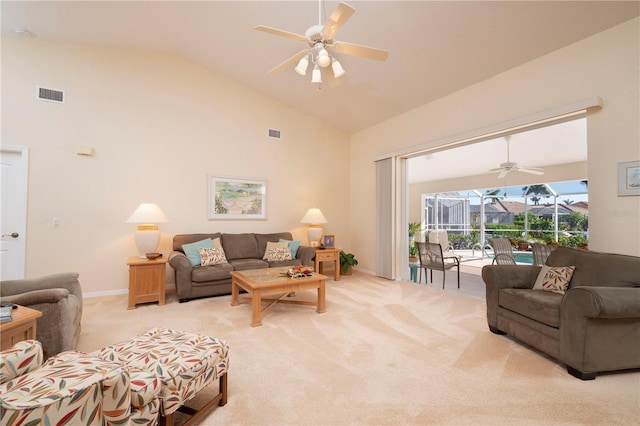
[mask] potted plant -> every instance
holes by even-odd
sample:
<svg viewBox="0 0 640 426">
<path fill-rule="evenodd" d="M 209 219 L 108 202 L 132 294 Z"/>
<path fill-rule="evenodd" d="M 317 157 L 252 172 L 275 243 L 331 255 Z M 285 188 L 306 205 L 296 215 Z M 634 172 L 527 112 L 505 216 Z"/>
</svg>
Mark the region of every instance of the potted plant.
<svg viewBox="0 0 640 426">
<path fill-rule="evenodd" d="M 340 253 L 340 263 L 341 271 L 342 275 L 352 275 L 352 267 L 357 265 L 358 263 L 357 259 L 356 259 L 354 254 L 350 253 L 346 253 L 342 250 Z"/>
<path fill-rule="evenodd" d="M 421 223 L 419 222 L 411 222 L 408 224 L 408 228 L 409 238 L 415 237 L 415 235 L 421 231 Z"/>
<path fill-rule="evenodd" d="M 409 262 L 416 263 L 418 262 L 418 253 L 416 244 L 414 243 L 409 246 Z"/>
</svg>

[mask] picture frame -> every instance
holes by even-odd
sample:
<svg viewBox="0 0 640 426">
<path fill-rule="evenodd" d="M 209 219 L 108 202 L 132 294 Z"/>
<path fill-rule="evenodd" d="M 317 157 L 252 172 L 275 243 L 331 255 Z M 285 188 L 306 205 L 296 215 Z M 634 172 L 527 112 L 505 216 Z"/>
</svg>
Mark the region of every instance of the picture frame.
<svg viewBox="0 0 640 426">
<path fill-rule="evenodd" d="M 640 195 L 640 161 L 631 161 L 629 162 L 622 162 L 618 163 L 618 196 L 636 196 Z"/>
<path fill-rule="evenodd" d="M 326 248 L 335 248 L 335 236 L 330 234 L 324 234 L 322 240 L 323 246 Z"/>
<path fill-rule="evenodd" d="M 266 180 L 247 178 L 229 177 L 208 175 L 208 220 L 266 220 L 267 194 L 267 187 Z"/>
</svg>

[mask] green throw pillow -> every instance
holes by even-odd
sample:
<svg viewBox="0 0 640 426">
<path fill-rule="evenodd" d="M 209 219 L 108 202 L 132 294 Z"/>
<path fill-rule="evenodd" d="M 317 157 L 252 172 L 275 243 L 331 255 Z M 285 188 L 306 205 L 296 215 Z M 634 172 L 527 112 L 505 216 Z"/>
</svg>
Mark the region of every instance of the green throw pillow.
<svg viewBox="0 0 640 426">
<path fill-rule="evenodd" d="M 199 251 L 200 248 L 213 248 L 213 244 L 211 239 L 205 239 L 200 241 L 192 243 L 182 245 L 182 249 L 193 267 L 201 265 L 201 259 Z"/>
<path fill-rule="evenodd" d="M 297 251 L 301 243 L 301 241 L 293 241 L 282 239 L 280 239 L 279 242 L 288 242 L 288 245 L 291 250 L 291 254 L 292 260 L 296 258 Z"/>
</svg>

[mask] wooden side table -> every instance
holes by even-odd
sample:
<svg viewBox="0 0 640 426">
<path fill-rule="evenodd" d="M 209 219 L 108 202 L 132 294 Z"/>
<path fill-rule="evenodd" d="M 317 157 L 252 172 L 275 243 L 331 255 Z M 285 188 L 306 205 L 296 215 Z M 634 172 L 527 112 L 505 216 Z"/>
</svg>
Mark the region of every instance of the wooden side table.
<svg viewBox="0 0 640 426">
<path fill-rule="evenodd" d="M 42 316 L 42 312 L 22 306 L 18 306 L 18 308 L 12 310 L 12 321 L 0 324 L 0 352 L 10 348 L 20 341 L 36 339 L 36 319 Z"/>
<path fill-rule="evenodd" d="M 315 264 L 314 268 L 318 273 L 323 274 L 323 267 L 322 262 L 329 261 L 333 261 L 335 265 L 334 270 L 334 280 L 339 282 L 340 278 L 340 250 L 335 248 L 324 248 L 326 249 L 315 248 Z"/>
<path fill-rule="evenodd" d="M 131 257 L 128 259 L 129 271 L 129 286 L 128 309 L 134 309 L 136 304 L 156 301 L 161 305 L 165 305 L 165 295 L 166 267 L 167 259 L 163 257 L 152 260 L 136 257 Z"/>
</svg>

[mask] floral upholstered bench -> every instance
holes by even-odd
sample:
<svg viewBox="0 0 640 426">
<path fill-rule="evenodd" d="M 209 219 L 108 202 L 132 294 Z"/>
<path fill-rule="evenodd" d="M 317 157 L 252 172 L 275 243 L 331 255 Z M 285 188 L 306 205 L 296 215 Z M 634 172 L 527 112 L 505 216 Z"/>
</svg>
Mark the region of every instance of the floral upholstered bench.
<svg viewBox="0 0 640 426">
<path fill-rule="evenodd" d="M 155 374 L 161 381 L 160 402 L 160 424 L 173 425 L 174 413 L 179 410 L 192 416 L 184 425 L 189 425 L 200 419 L 210 409 L 216 405 L 225 406 L 227 398 L 228 345 L 224 340 L 202 335 L 161 328 L 155 328 L 126 341 L 106 347 L 93 353 L 104 360 L 114 361 Z M 194 410 L 183 405 L 194 397 L 198 392 L 217 379 L 219 379 L 219 392 L 199 410 Z"/>
</svg>

